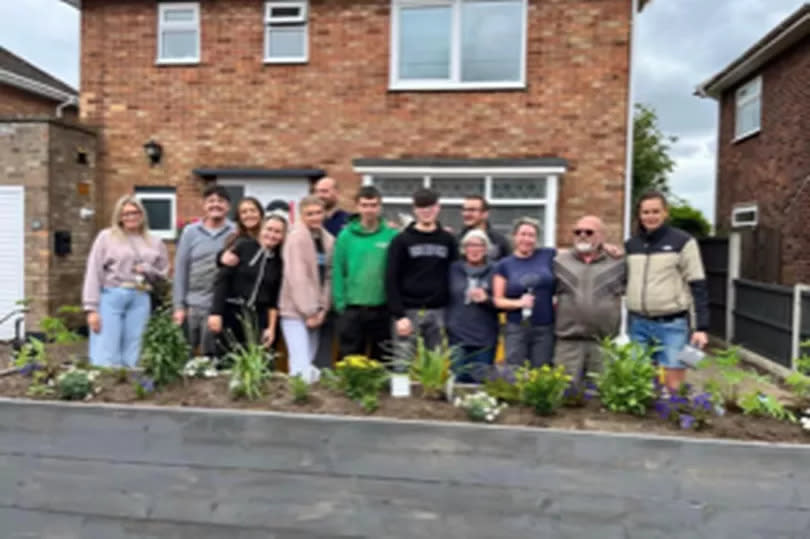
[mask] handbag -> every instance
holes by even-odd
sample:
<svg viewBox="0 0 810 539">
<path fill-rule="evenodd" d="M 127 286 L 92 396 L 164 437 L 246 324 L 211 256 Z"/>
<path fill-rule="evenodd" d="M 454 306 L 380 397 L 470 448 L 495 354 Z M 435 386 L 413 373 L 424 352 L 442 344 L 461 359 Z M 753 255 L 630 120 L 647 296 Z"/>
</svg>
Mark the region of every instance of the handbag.
<svg viewBox="0 0 810 539">
<path fill-rule="evenodd" d="M 153 312 L 162 307 L 167 301 L 168 296 L 170 292 L 170 283 L 168 279 L 161 276 L 147 274 L 141 274 L 145 285 L 143 288 L 150 296 L 151 309 Z M 131 237 L 127 236 L 131 248 L 135 256 L 135 265 L 139 264 L 143 262 L 141 255 Z"/>
</svg>

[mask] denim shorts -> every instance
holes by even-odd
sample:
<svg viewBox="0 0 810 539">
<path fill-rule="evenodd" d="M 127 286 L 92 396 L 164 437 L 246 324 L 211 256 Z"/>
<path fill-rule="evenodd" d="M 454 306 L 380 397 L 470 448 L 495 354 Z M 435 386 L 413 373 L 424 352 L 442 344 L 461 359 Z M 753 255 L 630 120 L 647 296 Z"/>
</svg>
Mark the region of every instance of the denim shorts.
<svg viewBox="0 0 810 539">
<path fill-rule="evenodd" d="M 688 320 L 686 315 L 663 321 L 654 320 L 631 314 L 629 324 L 629 336 L 631 341 L 641 344 L 658 348 L 653 355 L 653 359 L 658 365 L 671 369 L 682 369 L 686 366 L 677 358 L 688 342 L 690 331 Z"/>
</svg>

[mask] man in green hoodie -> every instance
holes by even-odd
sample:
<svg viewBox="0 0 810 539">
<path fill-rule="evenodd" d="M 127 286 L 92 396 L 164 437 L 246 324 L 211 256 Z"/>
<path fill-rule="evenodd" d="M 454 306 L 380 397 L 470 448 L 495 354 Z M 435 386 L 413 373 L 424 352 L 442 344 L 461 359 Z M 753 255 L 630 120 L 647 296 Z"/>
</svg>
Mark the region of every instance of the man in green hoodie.
<svg viewBox="0 0 810 539">
<path fill-rule="evenodd" d="M 364 186 L 358 192 L 355 198 L 358 215 L 352 218 L 338 237 L 333 256 L 332 288 L 335 309 L 339 313 L 340 357 L 356 354 L 366 355 L 379 360 L 383 359 L 383 344 L 390 339 L 390 316 L 386 305 L 385 282 L 387 253 L 390 242 L 397 233 L 395 229 L 388 227 L 381 219 L 382 200 L 379 191 L 371 186 Z"/>
</svg>

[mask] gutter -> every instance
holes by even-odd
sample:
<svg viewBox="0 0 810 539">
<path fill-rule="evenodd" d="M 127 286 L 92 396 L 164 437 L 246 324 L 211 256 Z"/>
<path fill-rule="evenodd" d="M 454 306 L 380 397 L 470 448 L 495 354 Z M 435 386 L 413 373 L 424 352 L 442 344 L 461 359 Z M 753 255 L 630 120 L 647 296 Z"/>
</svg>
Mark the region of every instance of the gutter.
<svg viewBox="0 0 810 539">
<path fill-rule="evenodd" d="M 53 100 L 64 102 L 70 99 L 77 100 L 76 94 L 69 93 L 46 84 L 42 83 L 0 68 L 0 82 L 4 83 Z"/>
<path fill-rule="evenodd" d="M 631 27 L 630 38 L 628 76 L 627 132 L 626 157 L 624 215 L 624 239 L 628 239 L 632 236 L 631 223 L 632 208 L 633 164 L 633 160 L 634 140 L 633 133 L 634 103 L 635 97 L 633 79 L 633 74 L 636 56 L 637 26 L 637 14 L 639 7 L 639 0 L 632 0 L 632 7 L 630 21 Z"/>
<path fill-rule="evenodd" d="M 56 108 L 55 115 L 58 118 L 62 118 L 64 108 L 70 106 L 74 106 L 78 107 L 78 100 L 75 96 L 71 96 L 63 102 L 59 104 Z"/>
</svg>

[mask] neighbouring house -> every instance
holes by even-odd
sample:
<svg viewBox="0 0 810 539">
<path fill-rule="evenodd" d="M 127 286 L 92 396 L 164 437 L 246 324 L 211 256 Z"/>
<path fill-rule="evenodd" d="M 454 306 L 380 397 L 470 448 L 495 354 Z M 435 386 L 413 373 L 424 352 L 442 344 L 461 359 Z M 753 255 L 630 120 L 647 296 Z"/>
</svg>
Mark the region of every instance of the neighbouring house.
<svg viewBox="0 0 810 539">
<path fill-rule="evenodd" d="M 698 87 L 697 95 L 718 100 L 719 116 L 716 191 L 716 211 L 718 230 L 722 232 L 737 229 L 745 230 L 743 277 L 792 285 L 799 282 L 810 283 L 810 230 L 805 221 L 810 203 L 810 2 L 805 4 L 725 68 Z"/>
<path fill-rule="evenodd" d="M 78 115 L 78 93 L 75 89 L 16 55 L 0 45 L 0 116 L 12 116 L 63 117 L 74 120 Z"/>
<path fill-rule="evenodd" d="M 312 181 L 328 173 L 340 183 L 343 204 L 350 208 L 354 191 L 362 183 L 378 185 L 384 195 L 385 211 L 390 218 L 409 211 L 409 195 L 418 187 L 429 185 L 442 194 L 442 224 L 460 227 L 460 201 L 465 194 L 482 194 L 490 198 L 493 225 L 506 230 L 517 216 L 530 215 L 543 222 L 545 245 L 569 242 L 571 224 L 584 213 L 601 213 L 614 240 L 621 238 L 625 224 L 632 27 L 636 12 L 647 0 L 319 0 L 156 2 L 152 0 L 64 0 L 81 10 L 81 120 L 99 128 L 99 224 L 105 223 L 119 195 L 133 190 L 146 204 L 153 230 L 168 240 L 175 238 L 177 226 L 200 213 L 199 191 L 207 181 L 228 186 L 234 198 L 256 196 L 265 204 L 277 198 L 293 201 L 308 193 Z"/>
</svg>

